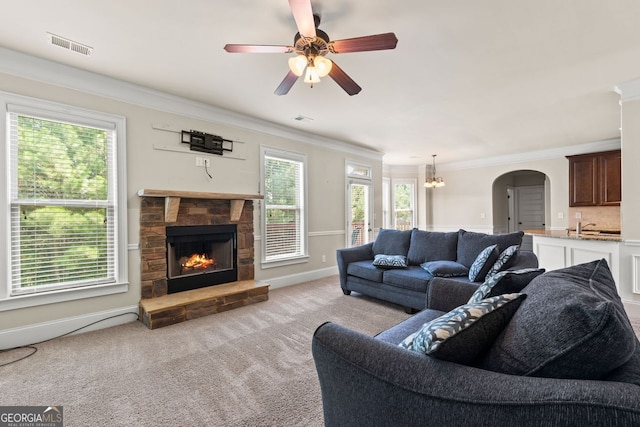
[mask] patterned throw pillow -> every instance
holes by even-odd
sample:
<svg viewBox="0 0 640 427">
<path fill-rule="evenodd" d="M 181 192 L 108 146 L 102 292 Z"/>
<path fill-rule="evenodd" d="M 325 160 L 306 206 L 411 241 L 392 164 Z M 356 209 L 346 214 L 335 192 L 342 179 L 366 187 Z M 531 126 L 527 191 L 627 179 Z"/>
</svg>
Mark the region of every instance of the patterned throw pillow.
<svg viewBox="0 0 640 427">
<path fill-rule="evenodd" d="M 373 265 L 377 267 L 390 269 L 395 268 L 407 268 L 407 260 L 406 256 L 400 255 L 389 255 L 379 254 L 374 257 Z"/>
<path fill-rule="evenodd" d="M 503 270 L 503 269 L 507 269 L 510 263 L 515 257 L 514 255 L 516 254 L 519 248 L 519 245 L 512 245 L 500 253 L 499 257 L 487 273 L 487 277 L 491 276 Z"/>
<path fill-rule="evenodd" d="M 496 261 L 499 255 L 497 244 L 495 244 L 485 248 L 480 253 L 469 269 L 469 280 L 472 282 L 485 280 L 484 279 L 487 273 Z"/>
<path fill-rule="evenodd" d="M 493 296 L 509 293 L 520 292 L 537 276 L 545 272 L 545 269 L 535 268 L 527 268 L 527 269 L 503 271 L 497 273 L 491 276 L 487 275 L 484 283 L 478 287 L 469 299 L 468 303 L 474 303 Z"/>
<path fill-rule="evenodd" d="M 469 269 L 465 266 L 454 261 L 442 260 L 444 261 L 431 261 L 420 264 L 420 267 L 429 272 L 432 276 L 437 277 L 456 277 L 465 276 L 469 274 Z"/>
<path fill-rule="evenodd" d="M 500 333 L 504 329 L 526 295 L 518 293 L 497 296 L 474 303 L 461 306 L 423 325 L 420 330 L 410 335 L 401 342 L 398 346 L 440 359 L 467 365 L 471 365 L 476 359 L 487 351 Z"/>
</svg>

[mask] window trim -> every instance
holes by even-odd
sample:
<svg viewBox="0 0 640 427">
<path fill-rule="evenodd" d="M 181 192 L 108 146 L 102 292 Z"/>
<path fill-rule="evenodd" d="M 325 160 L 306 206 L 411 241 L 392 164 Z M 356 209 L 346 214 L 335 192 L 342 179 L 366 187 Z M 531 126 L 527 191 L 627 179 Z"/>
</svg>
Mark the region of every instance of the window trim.
<svg viewBox="0 0 640 427">
<path fill-rule="evenodd" d="M 366 230 L 361 230 L 366 236 L 364 240 L 368 243 L 374 240 L 375 220 L 375 188 L 373 178 L 373 168 L 371 164 L 361 162 L 347 159 L 345 162 L 345 179 L 346 183 L 345 192 L 345 247 L 353 247 L 352 243 L 351 204 L 351 185 L 357 185 L 368 186 L 369 200 L 367 208 L 369 214 L 367 220 L 370 227 Z M 352 173 L 352 169 L 361 168 L 367 171 L 366 176 Z"/>
<path fill-rule="evenodd" d="M 412 213 L 411 218 L 412 223 L 411 227 L 414 228 L 416 227 L 417 215 L 417 206 L 416 208 L 417 200 L 417 179 L 402 178 L 397 179 L 391 179 L 391 210 L 392 216 L 391 221 L 394 229 L 397 229 L 397 212 L 395 204 L 396 204 L 396 185 L 404 185 L 408 184 L 412 185 L 413 189 L 411 196 L 411 209 Z"/>
<path fill-rule="evenodd" d="M 126 160 L 126 117 L 35 98 L 0 91 L 0 107 L 4 114 L 4 120 L 0 120 L 0 134 L 4 140 L 5 149 L 0 151 L 0 163 L 5 165 L 5 172 L 2 177 L 6 184 L 0 187 L 0 197 L 6 205 L 0 211 L 0 237 L 4 242 L 4 251 L 6 255 L 0 258 L 0 271 L 4 271 L 5 286 L 0 286 L 0 311 L 10 310 L 126 292 L 128 291 L 128 246 L 127 213 Z M 7 120 L 10 111 L 35 115 L 61 122 L 70 117 L 74 123 L 92 125 L 100 123 L 102 127 L 106 123 L 113 125 L 115 134 L 115 163 L 116 195 L 114 201 L 116 224 L 115 240 L 116 260 L 116 282 L 108 284 L 96 284 L 88 286 L 11 296 L 11 219 L 10 215 L 11 205 L 11 162 L 9 132 Z"/>
<path fill-rule="evenodd" d="M 356 161 L 346 160 L 346 165 L 345 174 L 348 179 L 352 179 L 370 182 L 372 182 L 373 178 L 373 167 L 369 164 Z M 367 172 L 365 176 L 354 173 L 352 171 L 358 168 L 366 169 Z"/>
<path fill-rule="evenodd" d="M 383 177 L 382 182 L 382 227 L 387 229 L 391 228 L 391 179 L 387 177 Z"/>
<path fill-rule="evenodd" d="M 260 220 L 261 236 L 261 267 L 262 269 L 284 266 L 308 262 L 309 258 L 308 245 L 308 163 L 306 154 L 294 152 L 266 146 L 260 146 L 260 191 L 262 195 L 266 195 L 265 186 L 265 157 L 275 157 L 288 160 L 301 162 L 303 167 L 302 176 L 302 195 L 301 206 L 302 212 L 301 216 L 302 220 L 302 225 L 300 230 L 301 242 L 301 255 L 286 257 L 275 260 L 266 260 L 266 199 L 260 200 L 260 208 L 261 216 Z"/>
</svg>

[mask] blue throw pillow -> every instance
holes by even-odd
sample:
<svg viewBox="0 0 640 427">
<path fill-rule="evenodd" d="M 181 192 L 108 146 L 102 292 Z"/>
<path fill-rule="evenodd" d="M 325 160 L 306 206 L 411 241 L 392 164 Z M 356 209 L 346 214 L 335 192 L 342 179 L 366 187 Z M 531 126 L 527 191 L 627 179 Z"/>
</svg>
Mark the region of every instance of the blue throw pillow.
<svg viewBox="0 0 640 427">
<path fill-rule="evenodd" d="M 497 244 L 492 245 L 487 247 L 480 252 L 469 269 L 469 279 L 471 282 L 482 281 L 496 261 L 499 255 Z"/>
<path fill-rule="evenodd" d="M 390 269 L 395 268 L 407 268 L 407 258 L 402 255 L 387 255 L 379 254 L 374 257 L 373 265 L 377 267 Z"/>
<path fill-rule="evenodd" d="M 487 298 L 503 294 L 521 292 L 534 278 L 543 273 L 546 269 L 532 268 L 499 272 L 491 276 L 487 276 L 484 283 L 478 287 L 469 300 L 468 303 L 477 302 Z"/>
<path fill-rule="evenodd" d="M 490 347 L 495 339 L 504 329 L 526 295 L 515 293 L 497 296 L 474 303 L 463 305 L 425 324 L 416 332 L 410 335 L 401 342 L 398 346 L 443 360 L 466 365 L 470 365 Z"/>
<path fill-rule="evenodd" d="M 522 243 L 523 231 L 505 234 L 490 235 L 484 233 L 472 232 L 461 229 L 459 231 L 457 247 L 457 261 L 462 264 L 470 267 L 480 251 L 489 246 L 494 244 L 498 244 L 498 253 L 500 253 L 510 246 L 515 245 L 519 245 Z"/>
<path fill-rule="evenodd" d="M 500 253 L 497 260 L 487 273 L 487 276 L 491 276 L 503 270 L 506 270 L 516 257 L 517 252 L 519 248 L 519 245 L 512 245 Z"/>
<path fill-rule="evenodd" d="M 465 266 L 454 261 L 448 261 L 433 261 L 427 262 L 420 264 L 420 267 L 429 272 L 432 276 L 437 277 L 456 277 L 465 276 L 469 274 L 469 269 Z"/>
</svg>

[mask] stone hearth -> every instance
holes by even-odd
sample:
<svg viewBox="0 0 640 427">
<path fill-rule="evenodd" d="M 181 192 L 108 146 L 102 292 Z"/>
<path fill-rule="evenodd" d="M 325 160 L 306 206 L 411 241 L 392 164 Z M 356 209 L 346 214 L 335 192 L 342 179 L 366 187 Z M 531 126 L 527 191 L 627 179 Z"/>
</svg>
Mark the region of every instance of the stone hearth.
<svg viewBox="0 0 640 427">
<path fill-rule="evenodd" d="M 268 285 L 257 285 L 254 280 L 254 254 L 253 199 L 262 199 L 261 195 L 246 195 L 166 191 L 160 190 L 140 190 L 138 193 L 141 198 L 140 223 L 141 283 L 140 319 L 151 329 L 172 324 L 268 299 Z M 238 281 L 175 294 L 167 295 L 166 226 L 229 224 L 237 224 Z"/>
</svg>

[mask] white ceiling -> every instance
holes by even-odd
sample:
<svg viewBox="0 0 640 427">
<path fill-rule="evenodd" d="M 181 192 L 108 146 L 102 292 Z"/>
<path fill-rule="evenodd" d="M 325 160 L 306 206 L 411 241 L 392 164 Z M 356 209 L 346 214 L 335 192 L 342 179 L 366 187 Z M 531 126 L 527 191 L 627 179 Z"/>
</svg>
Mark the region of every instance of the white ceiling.
<svg viewBox="0 0 640 427">
<path fill-rule="evenodd" d="M 620 137 L 619 97 L 613 90 L 615 85 L 640 77 L 640 0 L 409 0 L 392 2 L 387 0 L 312 0 L 313 10 L 321 15 L 321 27 L 333 40 L 394 31 L 399 41 L 396 50 L 328 55 L 364 89 L 352 98 L 327 77 L 312 89 L 300 79 L 286 97 L 272 94 L 288 71 L 287 60 L 292 54 L 229 54 L 222 49 L 226 43 L 291 45 L 297 29 L 286 0 L 121 0 L 99 1 L 75 0 L 22 0 L 5 4 L 0 15 L 0 46 L 67 64 L 290 127 L 371 148 L 385 153 L 384 163 L 402 165 L 431 163 L 431 154 L 438 154 L 439 164 L 575 145 Z M 47 44 L 47 31 L 93 47 L 93 54 L 88 57 Z M 298 114 L 313 119 L 300 122 L 294 119 Z"/>
</svg>

